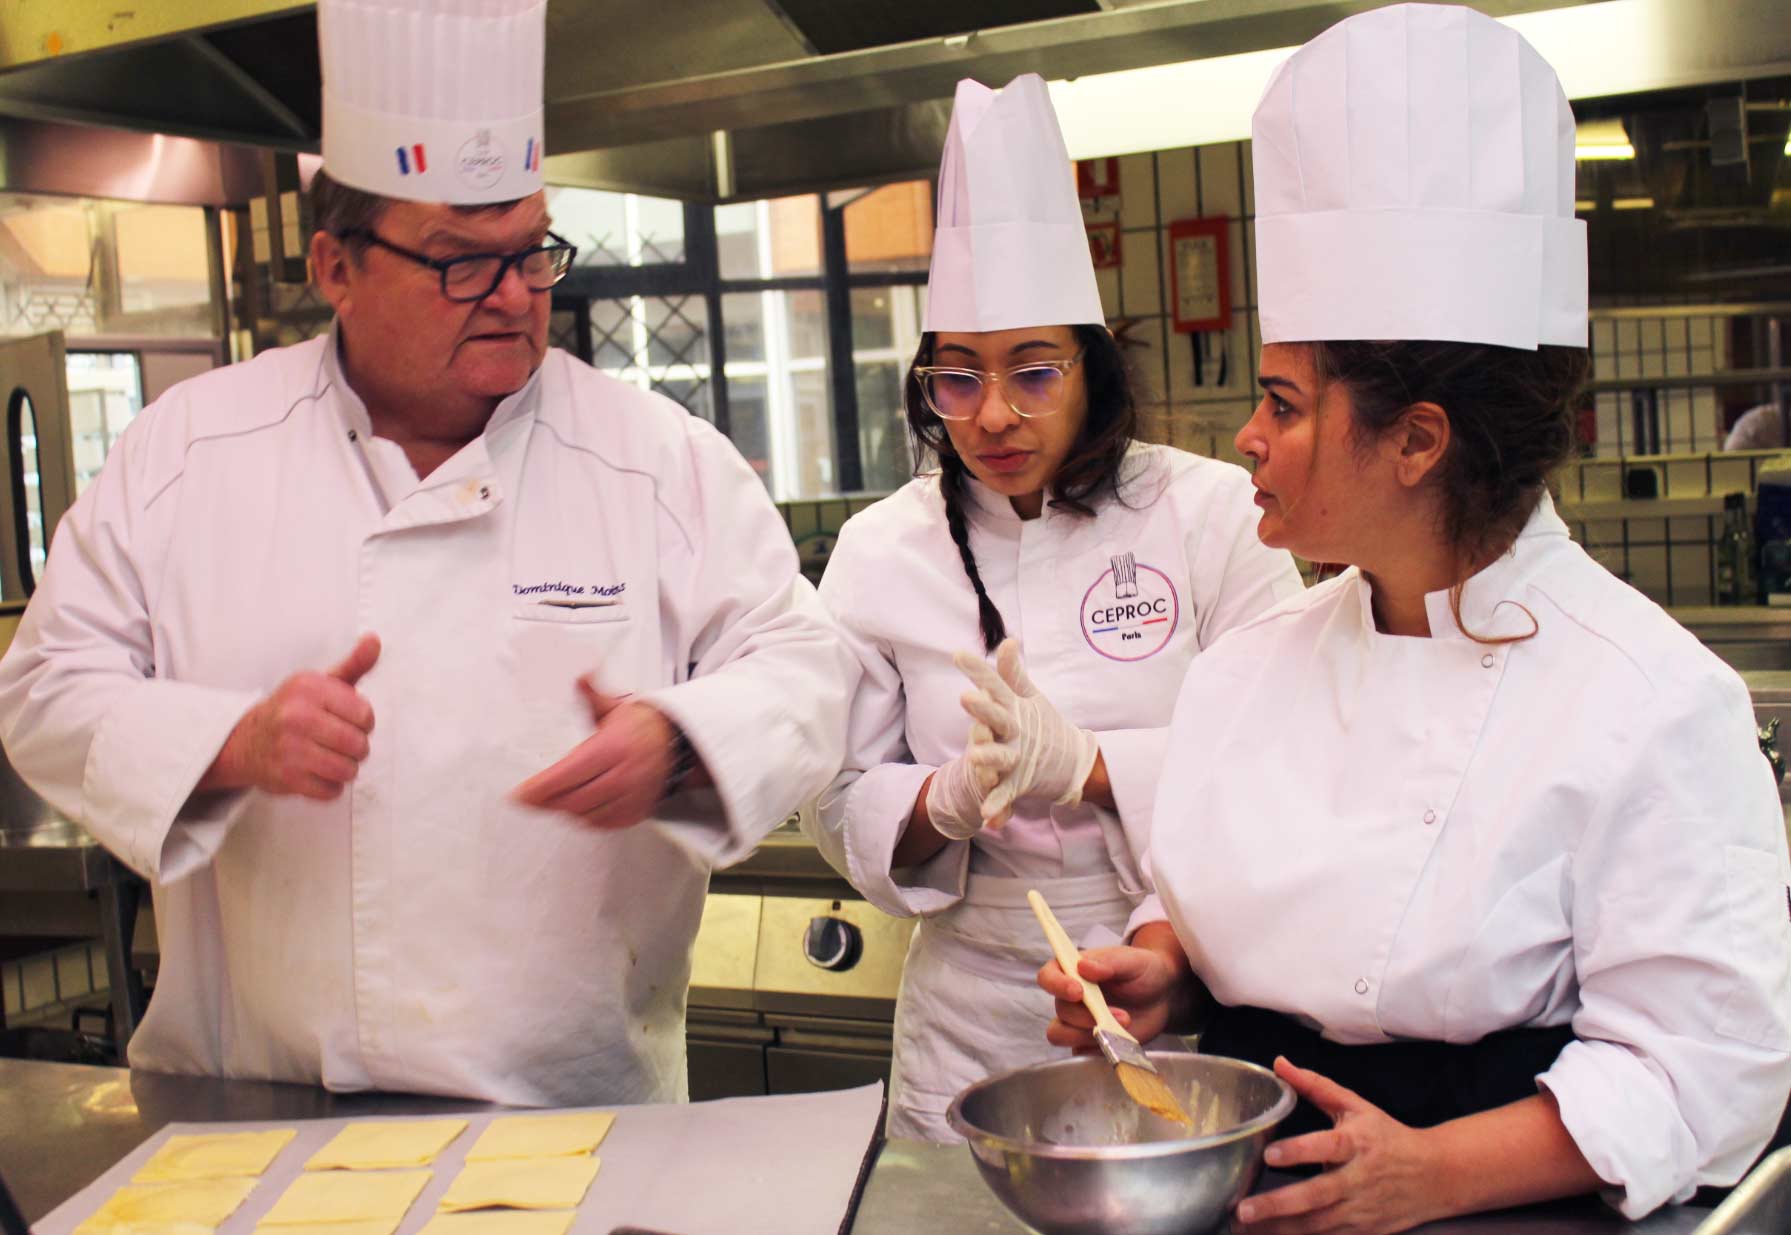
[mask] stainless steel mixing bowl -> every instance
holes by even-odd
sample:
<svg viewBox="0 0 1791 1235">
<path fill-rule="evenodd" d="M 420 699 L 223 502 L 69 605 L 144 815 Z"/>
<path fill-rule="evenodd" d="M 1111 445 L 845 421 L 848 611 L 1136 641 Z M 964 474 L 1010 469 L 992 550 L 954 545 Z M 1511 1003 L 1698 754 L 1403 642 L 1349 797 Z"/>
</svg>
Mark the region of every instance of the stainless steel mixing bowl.
<svg viewBox="0 0 1791 1235">
<path fill-rule="evenodd" d="M 1229 1058 L 1153 1051 L 1150 1059 L 1193 1117 L 1194 1131 L 1151 1115 L 1128 1098 L 1105 1059 L 1093 1056 L 1054 1061 L 989 1078 L 960 1092 L 948 1110 L 948 1122 L 966 1140 L 987 1185 L 1017 1218 L 1041 1235 L 1207 1235 L 1219 1228 L 1254 1183 L 1273 1128 L 1293 1111 L 1297 1099 L 1288 1085 L 1262 1067 Z"/>
</svg>

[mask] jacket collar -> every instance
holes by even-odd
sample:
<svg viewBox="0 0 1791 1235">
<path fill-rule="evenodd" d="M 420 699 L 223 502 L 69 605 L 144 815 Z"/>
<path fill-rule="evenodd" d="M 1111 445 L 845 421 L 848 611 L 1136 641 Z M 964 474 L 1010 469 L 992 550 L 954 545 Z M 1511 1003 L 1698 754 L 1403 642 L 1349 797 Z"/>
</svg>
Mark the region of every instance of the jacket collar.
<svg viewBox="0 0 1791 1235">
<path fill-rule="evenodd" d="M 985 485 L 966 469 L 964 479 L 971 507 L 981 515 L 984 521 L 1003 524 L 1017 524 L 1023 521 L 1014 510 L 1010 499 Z"/>
<path fill-rule="evenodd" d="M 341 342 L 339 321 L 332 321 L 322 359 L 324 384 L 335 387 L 339 397 L 336 401 L 346 428 L 364 436 L 372 436 L 370 417 L 363 400 L 348 381 L 341 364 L 340 351 Z M 539 407 L 543 365 L 537 367 L 523 387 L 501 400 L 478 438 L 488 447 L 494 437 L 508 426 L 533 416 Z M 433 474 L 425 486 L 436 478 Z"/>
<path fill-rule="evenodd" d="M 1427 594 L 1424 602 L 1433 639 L 1468 639 L 1464 629 L 1482 637 L 1524 636 L 1532 631 L 1533 621 L 1519 599 L 1545 561 L 1570 540 L 1568 528 L 1556 512 L 1551 497 L 1544 492 L 1510 549 L 1467 580 L 1462 589 L 1460 605 L 1461 625 L 1456 622 L 1447 587 Z M 1375 633 L 1371 588 L 1359 569 L 1353 567 L 1345 574 L 1354 590 L 1362 627 L 1366 634 Z"/>
</svg>

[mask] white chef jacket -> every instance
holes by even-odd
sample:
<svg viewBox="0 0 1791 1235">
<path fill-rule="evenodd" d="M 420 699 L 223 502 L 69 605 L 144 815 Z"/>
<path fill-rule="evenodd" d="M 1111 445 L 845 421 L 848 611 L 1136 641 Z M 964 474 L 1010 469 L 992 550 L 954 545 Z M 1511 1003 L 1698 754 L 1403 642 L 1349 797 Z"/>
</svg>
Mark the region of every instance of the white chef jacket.
<svg viewBox="0 0 1791 1235">
<path fill-rule="evenodd" d="M 1144 890 L 1113 811 L 1023 800 L 1005 826 L 950 845 L 914 871 L 891 870 L 891 858 L 926 776 L 963 751 L 970 723 L 959 702 L 969 685 L 952 661 L 952 652 L 982 648 L 976 597 L 948 532 L 937 476 L 915 481 L 846 523 L 820 589 L 865 672 L 851 709 L 845 768 L 821 800 L 810 829 L 822 854 L 874 904 L 891 914 L 925 916 L 913 938 L 897 1007 L 889 1134 L 953 1140 L 944 1112 L 957 1091 L 991 1073 L 1064 1053 L 1044 1040 L 1052 1004 L 1034 979 L 1049 951 L 1023 898 L 1036 885 L 1076 937 L 1120 929 Z M 1102 498 L 1092 519 L 1051 509 L 1023 522 L 1006 498 L 969 479 L 966 518 L 979 573 L 1039 688 L 1072 722 L 1097 734 L 1120 815 L 1148 815 L 1178 683 L 1190 660 L 1222 632 L 1302 587 L 1291 558 L 1258 542 L 1248 476 L 1237 467 L 1163 447 L 1139 445 L 1127 456 L 1120 500 Z"/>
<path fill-rule="evenodd" d="M 1467 629 L 1491 636 L 1537 631 L 1532 639 L 1496 647 L 1469 640 L 1452 619 L 1447 590 L 1426 597 L 1431 639 L 1378 633 L 1365 580 L 1354 568 L 1236 631 L 1196 661 L 1181 692 L 1153 822 L 1133 837 L 1161 899 L 1141 905 L 1130 926 L 1167 916 L 1199 975 L 1221 1002 L 1287 1012 L 1345 1045 L 1407 1039 L 1468 1043 L 1509 1027 L 1570 1024 L 1577 1037 L 1538 1081 L 1556 1097 L 1565 1126 L 1626 1215 L 1637 1217 L 1704 1184 L 1732 1184 L 1769 1138 L 1791 1089 L 1791 874 L 1776 785 L 1757 745 L 1748 696 L 1738 676 L 1656 606 L 1590 560 L 1544 498 L 1511 551 L 1468 581 L 1460 604 Z"/>
<path fill-rule="evenodd" d="M 1021 520 L 1007 499 L 967 476 L 969 541 L 986 591 L 1022 648 L 1028 675 L 1070 721 L 1097 734 L 1120 815 L 1143 825 L 1154 799 L 1167 725 L 1183 674 L 1198 653 L 1225 631 L 1302 589 L 1290 555 L 1259 543 L 1248 475 L 1238 467 L 1163 446 L 1136 444 L 1126 460 L 1121 499 L 1104 498 L 1091 519 L 1051 508 L 1034 520 Z M 865 673 L 851 704 L 845 768 L 822 797 L 811 833 L 823 854 L 874 906 L 897 916 L 940 913 L 960 899 L 968 872 L 1037 880 L 1119 871 L 1124 885 L 1142 895 L 1134 864 L 1116 827 L 1103 829 L 1097 808 L 1022 801 L 1005 827 L 952 843 L 920 868 L 897 875 L 889 864 L 926 776 L 964 751 L 970 721 L 959 700 L 971 686 L 952 661 L 953 652 L 982 650 L 977 600 L 947 527 L 937 475 L 919 478 L 845 523 L 819 590 Z"/>
<path fill-rule="evenodd" d="M 838 768 L 845 697 L 854 676 L 761 484 L 725 439 L 677 407 L 551 350 L 525 388 L 500 403 L 483 434 L 420 482 L 372 428 L 326 337 L 183 382 L 141 415 L 57 531 L 44 579 L 0 668 L 0 739 L 26 781 L 154 883 L 161 963 L 156 993 L 129 1053 L 134 1067 L 448 1094 L 523 1104 L 666 1101 L 685 1097 L 684 1008 L 691 952 L 711 867 L 741 855 Z M 350 790 L 333 803 L 250 791 L 195 796 L 193 788 L 247 708 L 297 670 L 332 666 L 368 630 L 382 637 L 382 656 L 358 686 L 376 712 L 370 752 Z M 677 795 L 656 821 L 613 833 L 511 803 L 508 791 L 588 737 L 593 725 L 573 679 L 591 670 L 606 693 L 635 693 L 684 729 L 718 786 Z"/>
</svg>

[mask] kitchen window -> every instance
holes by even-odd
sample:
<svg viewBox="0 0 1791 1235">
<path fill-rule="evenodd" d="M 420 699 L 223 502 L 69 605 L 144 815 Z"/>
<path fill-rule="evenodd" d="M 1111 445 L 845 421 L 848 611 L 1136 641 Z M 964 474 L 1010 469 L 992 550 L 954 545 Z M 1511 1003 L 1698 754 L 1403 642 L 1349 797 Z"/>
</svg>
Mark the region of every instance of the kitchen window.
<svg viewBox="0 0 1791 1235">
<path fill-rule="evenodd" d="M 778 501 L 894 490 L 913 474 L 902 404 L 902 380 L 918 343 L 932 230 L 931 188 L 925 181 L 866 190 L 704 206 L 582 188 L 550 188 L 555 227 L 581 247 L 577 265 L 555 294 L 552 340 L 621 380 L 671 397 L 726 432 Z"/>
</svg>

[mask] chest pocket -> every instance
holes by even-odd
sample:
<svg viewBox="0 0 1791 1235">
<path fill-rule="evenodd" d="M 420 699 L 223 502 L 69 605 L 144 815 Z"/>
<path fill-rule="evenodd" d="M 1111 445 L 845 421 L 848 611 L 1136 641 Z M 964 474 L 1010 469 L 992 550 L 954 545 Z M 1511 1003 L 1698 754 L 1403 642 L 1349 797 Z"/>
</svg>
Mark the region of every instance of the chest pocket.
<svg viewBox="0 0 1791 1235">
<path fill-rule="evenodd" d="M 629 694 L 640 687 L 634 678 L 642 656 L 633 645 L 636 625 L 627 605 L 576 606 L 526 598 L 515 601 L 503 635 L 503 660 L 520 724 L 515 728 L 519 739 L 532 756 L 555 760 L 592 731 L 591 711 L 575 683 L 590 674 L 600 690 L 609 695 Z"/>
</svg>

